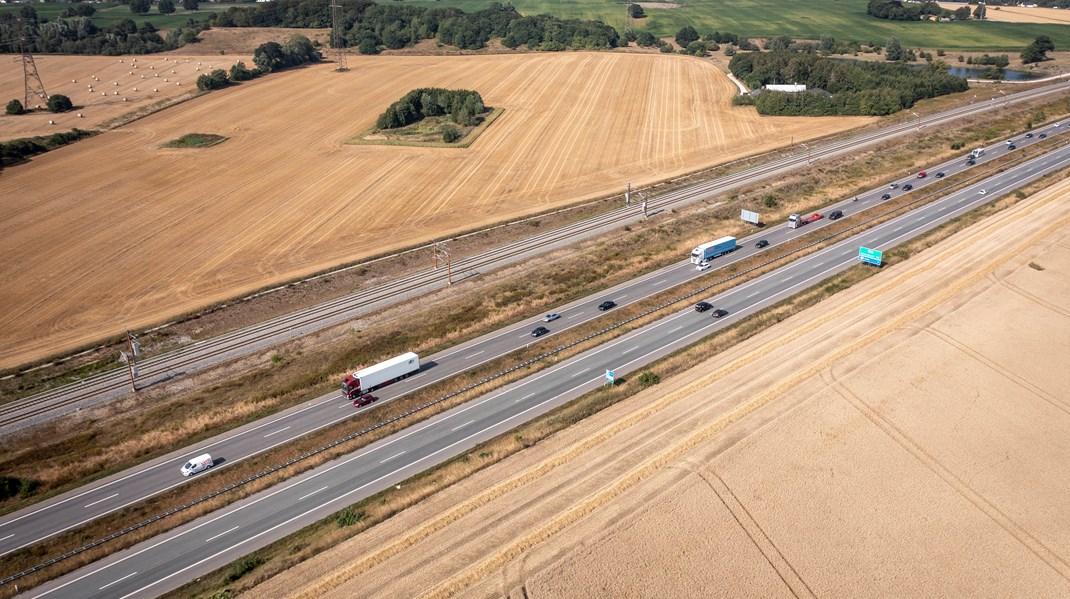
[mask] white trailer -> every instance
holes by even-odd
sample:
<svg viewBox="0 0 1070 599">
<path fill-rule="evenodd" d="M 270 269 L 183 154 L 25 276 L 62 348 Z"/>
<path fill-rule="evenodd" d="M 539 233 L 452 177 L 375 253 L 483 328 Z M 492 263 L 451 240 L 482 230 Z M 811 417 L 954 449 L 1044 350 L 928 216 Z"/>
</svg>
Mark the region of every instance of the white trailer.
<svg viewBox="0 0 1070 599">
<path fill-rule="evenodd" d="M 349 399 L 353 399 L 371 391 L 381 386 L 405 377 L 420 370 L 419 358 L 417 354 L 409 352 L 369 367 L 365 368 L 345 377 L 341 386 L 344 395 Z"/>
</svg>

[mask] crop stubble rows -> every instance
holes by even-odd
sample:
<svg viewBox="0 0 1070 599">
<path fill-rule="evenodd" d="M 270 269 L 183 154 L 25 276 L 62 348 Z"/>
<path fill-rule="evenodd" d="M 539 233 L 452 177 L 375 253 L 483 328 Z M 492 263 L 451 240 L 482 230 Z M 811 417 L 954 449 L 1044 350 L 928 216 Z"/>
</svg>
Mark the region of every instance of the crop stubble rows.
<svg viewBox="0 0 1070 599">
<path fill-rule="evenodd" d="M 0 194 L 13 199 L 0 207 L 0 276 L 7 282 L 0 299 L 9 309 L 0 318 L 0 366 L 11 366 L 135 327 L 145 326 L 238 294 L 366 256 L 417 244 L 457 231 L 596 196 L 622 187 L 625 181 L 642 184 L 800 140 L 850 128 L 869 120 L 762 118 L 748 108 L 731 108 L 732 84 L 708 62 L 680 57 L 598 53 L 572 53 L 564 55 L 355 58 L 349 73 L 334 73 L 329 65 L 313 66 L 213 93 L 6 171 L 0 182 Z M 506 113 L 467 150 L 343 145 L 344 140 L 365 127 L 390 102 L 419 85 L 478 89 L 488 104 L 506 108 Z M 202 150 L 161 149 L 159 144 L 193 131 L 226 135 L 228 142 Z"/>
</svg>

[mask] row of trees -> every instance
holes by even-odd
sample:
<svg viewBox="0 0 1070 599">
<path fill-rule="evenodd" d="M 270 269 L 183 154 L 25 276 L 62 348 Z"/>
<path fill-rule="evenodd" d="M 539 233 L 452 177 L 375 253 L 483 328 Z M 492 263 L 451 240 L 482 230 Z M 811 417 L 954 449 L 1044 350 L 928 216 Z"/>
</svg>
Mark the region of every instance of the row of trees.
<svg viewBox="0 0 1070 599">
<path fill-rule="evenodd" d="M 382 48 L 397 49 L 411 46 L 423 39 L 435 39 L 439 42 L 465 49 L 482 49 L 492 37 L 502 39 L 504 44 L 512 48 L 524 45 L 531 49 L 548 50 L 563 50 L 569 48 L 609 48 L 618 46 L 620 38 L 616 29 L 597 21 L 565 20 L 549 15 L 526 17 L 519 14 L 514 6 L 492 3 L 488 8 L 470 13 L 454 8 L 429 8 L 400 4 L 377 4 L 368 0 L 343 3 L 343 26 L 345 43 L 365 54 L 377 54 Z M 328 0 L 277 0 L 245 7 L 233 7 L 216 15 L 214 23 L 219 26 L 298 27 L 331 27 L 331 18 Z"/>
<path fill-rule="evenodd" d="M 753 103 L 763 115 L 887 115 L 912 106 L 918 100 L 964 91 L 968 88 L 966 80 L 949 74 L 940 62 L 918 67 L 900 64 L 877 63 L 858 61 L 836 61 L 809 53 L 779 52 L 736 54 L 728 64 L 732 73 L 752 88 L 778 83 L 804 83 L 811 90 L 825 90 L 829 95 L 818 92 L 797 93 L 793 94 L 763 91 L 758 96 L 741 96 L 737 103 Z"/>
<path fill-rule="evenodd" d="M 468 90 L 452 90 L 441 88 L 420 88 L 409 92 L 399 100 L 390 105 L 377 119 L 376 129 L 394 129 L 414 123 L 428 117 L 449 115 L 450 120 L 463 126 L 473 126 L 477 124 L 480 115 L 487 111 L 479 92 Z"/>
<path fill-rule="evenodd" d="M 147 14 L 151 11 L 152 0 L 129 0 L 129 5 L 131 12 L 141 15 Z M 174 0 L 157 0 L 157 9 L 160 14 L 173 14 L 176 10 L 176 4 Z M 181 4 L 184 9 L 188 11 L 196 11 L 199 7 L 199 0 L 181 0 Z"/>
<path fill-rule="evenodd" d="M 190 21 L 187 26 L 171 29 L 164 38 L 151 23 L 144 23 L 139 27 L 134 21 L 127 19 L 113 25 L 98 27 L 89 16 L 73 16 L 52 21 L 37 19 L 36 12 L 31 5 L 20 6 L 18 13 L 5 12 L 0 14 L 0 47 L 18 48 L 21 39 L 26 39 L 30 51 L 36 53 L 90 54 L 99 55 L 144 54 L 172 50 L 196 39 L 197 34 L 208 26 L 200 22 Z"/>
<path fill-rule="evenodd" d="M 954 10 L 945 9 L 936 2 L 928 1 L 917 3 L 904 4 L 899 0 L 870 0 L 867 6 L 867 14 L 882 19 L 905 21 L 917 21 L 932 17 L 956 20 L 968 20 L 972 16 L 979 19 L 983 17 L 984 5 L 978 5 L 973 11 L 967 6 L 962 6 Z"/>
<path fill-rule="evenodd" d="M 274 41 L 263 44 L 254 51 L 255 68 L 249 69 L 242 60 L 231 66 L 229 73 L 221 68 L 199 76 L 197 80 L 198 90 L 207 91 L 224 88 L 235 82 L 251 80 L 273 71 L 320 61 L 322 57 L 307 37 L 296 33 L 283 46 Z"/>
</svg>

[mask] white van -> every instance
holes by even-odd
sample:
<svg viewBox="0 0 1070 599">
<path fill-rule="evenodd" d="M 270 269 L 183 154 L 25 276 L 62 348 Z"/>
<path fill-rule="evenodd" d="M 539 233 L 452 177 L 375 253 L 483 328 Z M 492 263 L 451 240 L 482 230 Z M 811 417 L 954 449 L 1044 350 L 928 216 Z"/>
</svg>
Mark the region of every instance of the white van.
<svg viewBox="0 0 1070 599">
<path fill-rule="evenodd" d="M 207 469 L 213 466 L 214 464 L 212 457 L 208 454 L 205 454 L 191 459 L 181 468 L 182 476 L 189 476 Z"/>
</svg>

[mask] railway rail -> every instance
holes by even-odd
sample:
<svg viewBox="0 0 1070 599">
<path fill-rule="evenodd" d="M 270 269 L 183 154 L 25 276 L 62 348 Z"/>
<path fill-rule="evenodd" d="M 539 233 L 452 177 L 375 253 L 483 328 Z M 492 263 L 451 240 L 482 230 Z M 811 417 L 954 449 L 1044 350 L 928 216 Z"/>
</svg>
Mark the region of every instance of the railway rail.
<svg viewBox="0 0 1070 599">
<path fill-rule="evenodd" d="M 139 380 L 145 386 L 164 381 L 339 324 L 368 311 L 445 286 L 442 271 L 428 269 L 400 277 L 374 287 L 299 310 L 155 356 L 138 362 Z M 788 155 L 754 167 L 668 192 L 647 200 L 647 212 L 673 208 L 805 166 L 821 159 L 834 157 L 931 126 L 992 110 L 997 104 L 981 101 L 811 148 L 808 152 Z M 0 405 L 0 432 L 9 432 L 129 393 L 129 375 L 122 369 L 103 373 L 50 390 Z M 512 263 L 526 256 L 540 253 L 565 242 L 571 242 L 642 219 L 641 208 L 632 204 L 458 260 L 453 265 L 461 280 Z M 1064 91 L 1068 85 L 1061 82 L 1003 97 L 997 105 L 1021 102 Z"/>
</svg>

